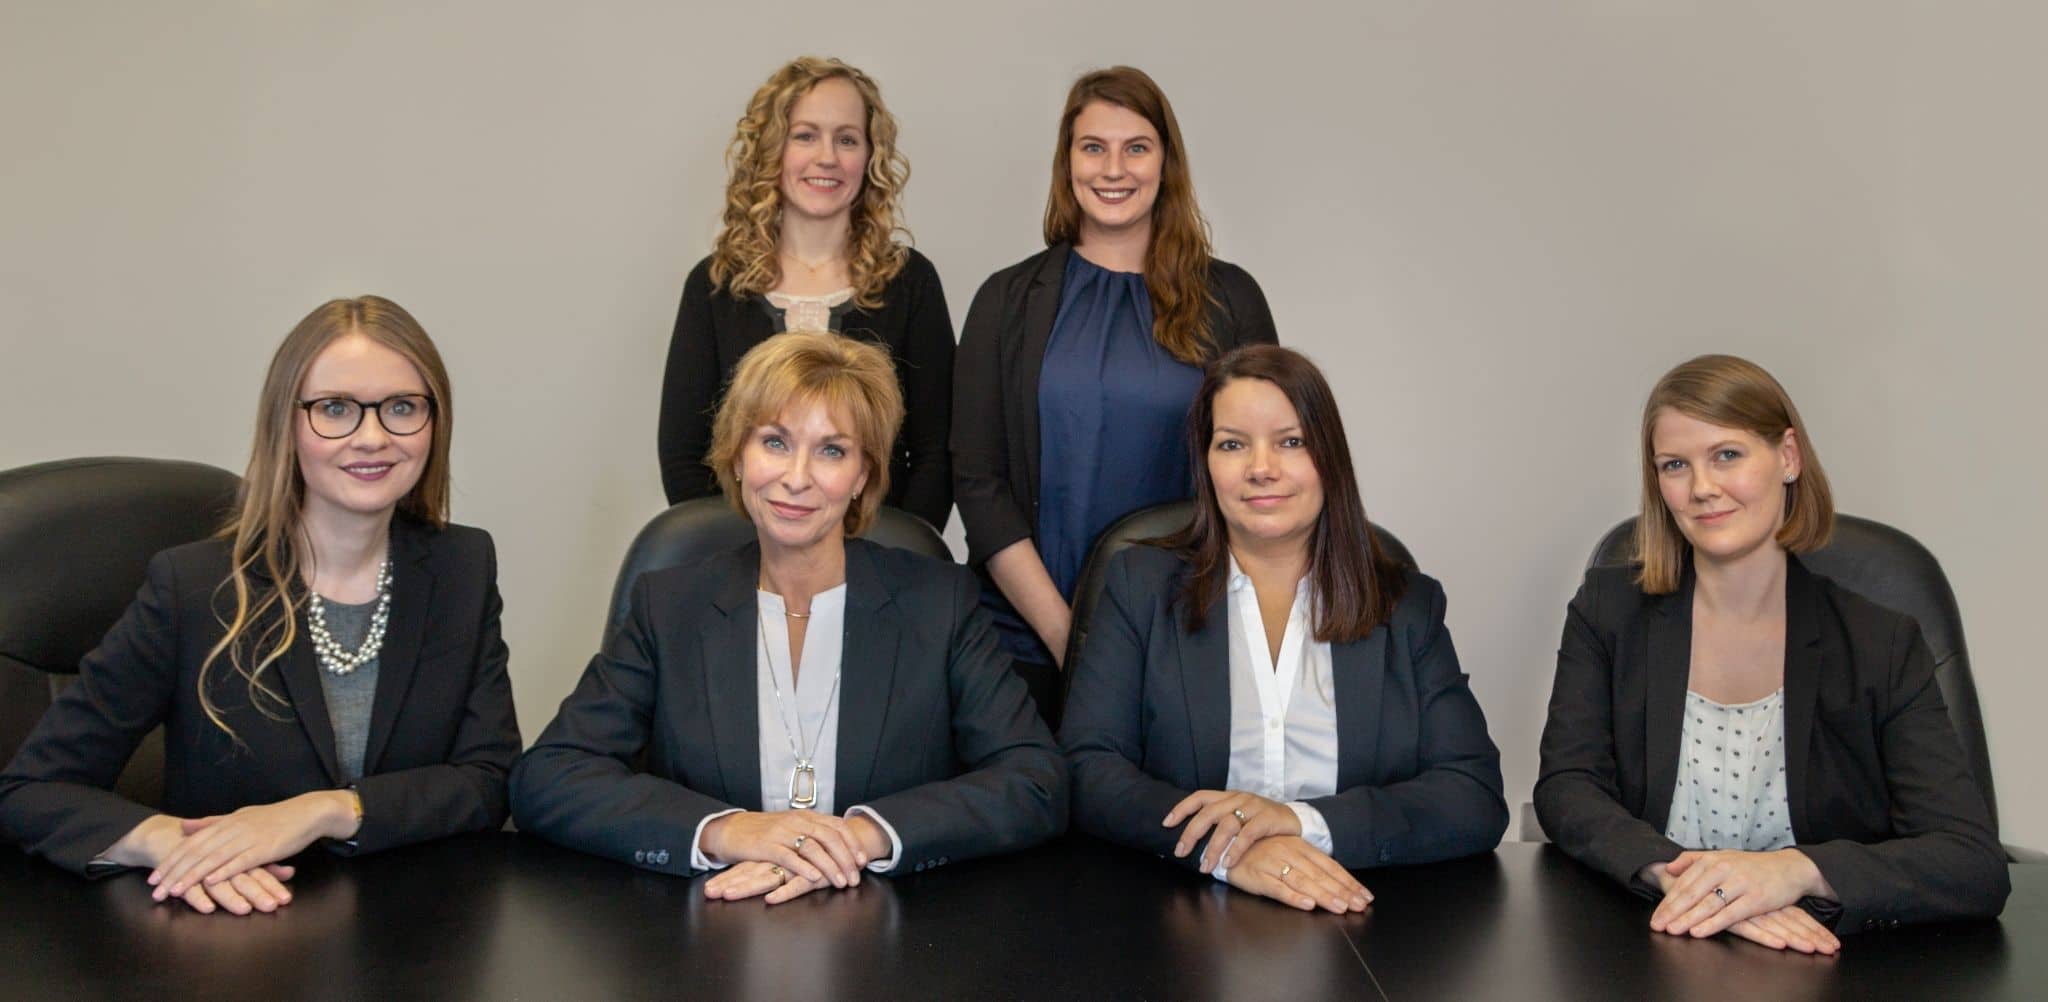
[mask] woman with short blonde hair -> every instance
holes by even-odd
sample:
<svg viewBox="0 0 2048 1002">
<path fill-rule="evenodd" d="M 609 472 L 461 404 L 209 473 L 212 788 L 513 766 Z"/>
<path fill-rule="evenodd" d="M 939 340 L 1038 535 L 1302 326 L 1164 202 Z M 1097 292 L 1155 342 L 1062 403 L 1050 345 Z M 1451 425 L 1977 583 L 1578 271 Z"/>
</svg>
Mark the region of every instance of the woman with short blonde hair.
<svg viewBox="0 0 2048 1002">
<path fill-rule="evenodd" d="M 706 896 L 786 901 L 816 889 L 856 885 L 865 873 L 896 873 L 1030 846 L 1063 830 L 1067 811 L 1066 766 L 978 605 L 976 579 L 960 566 L 852 537 L 870 521 L 889 477 L 879 444 L 893 440 L 902 411 L 882 349 L 825 332 L 797 332 L 771 337 L 741 359 L 716 421 L 712 461 L 724 492 L 755 527 L 754 540 L 703 562 L 644 574 L 633 587 L 629 613 L 512 776 L 514 812 L 521 829 L 580 850 L 679 876 L 719 871 L 703 885 Z"/>
</svg>

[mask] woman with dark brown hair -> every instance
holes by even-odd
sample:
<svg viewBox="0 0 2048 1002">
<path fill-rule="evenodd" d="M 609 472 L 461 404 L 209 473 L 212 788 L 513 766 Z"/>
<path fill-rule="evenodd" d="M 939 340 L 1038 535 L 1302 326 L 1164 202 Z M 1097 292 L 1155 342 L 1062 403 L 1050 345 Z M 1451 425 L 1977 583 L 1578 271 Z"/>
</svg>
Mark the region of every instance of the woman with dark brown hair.
<svg viewBox="0 0 2048 1002">
<path fill-rule="evenodd" d="M 1114 558 L 1077 662 L 1060 737 L 1071 767 L 1076 829 L 1179 860 L 1240 888 L 1300 908 L 1345 912 L 1365 908 L 1372 896 L 1347 870 L 1439 860 L 1486 851 L 1496 846 L 1508 822 L 1497 753 L 1444 626 L 1445 597 L 1436 580 L 1392 561 L 1375 541 L 1362 504 L 1337 406 L 1321 373 L 1301 355 L 1272 345 L 1236 349 L 1210 366 L 1186 423 L 1186 447 L 1195 478 L 1195 516 L 1187 529 L 1155 546 L 1134 546 Z"/>
<path fill-rule="evenodd" d="M 1117 66 L 1082 76 L 1070 91 L 1061 119 L 1044 226 L 1045 250 L 990 277 L 976 295 L 963 328 L 955 377 L 952 445 L 954 492 L 966 529 L 970 564 L 983 574 L 984 596 L 1010 650 L 1043 700 L 1070 633 L 1072 589 L 1095 535 L 1128 512 L 1191 495 L 1190 473 L 1179 445 L 1180 428 L 1205 362 L 1242 344 L 1275 342 L 1274 323 L 1262 292 L 1245 270 L 1212 257 L 1206 223 L 1196 203 L 1183 136 L 1165 95 L 1143 71 Z"/>
<path fill-rule="evenodd" d="M 1590 569 L 1568 610 L 1541 748 L 1534 804 L 1546 832 L 1563 850 L 1658 904 L 1648 923 L 1654 931 L 1699 937 L 1726 932 L 1772 948 L 1833 954 L 1841 932 L 1893 928 L 1904 922 L 1997 915 L 2009 891 L 2009 874 L 1987 810 L 1947 716 L 1931 657 L 1913 618 L 1878 606 L 1808 570 L 1798 556 L 1828 542 L 1835 516 L 1831 491 L 1809 434 L 1785 389 L 1764 368 L 1732 356 L 1707 354 L 1677 366 L 1656 383 L 1644 407 L 1639 434 L 1642 489 L 1633 565 Z"/>
</svg>

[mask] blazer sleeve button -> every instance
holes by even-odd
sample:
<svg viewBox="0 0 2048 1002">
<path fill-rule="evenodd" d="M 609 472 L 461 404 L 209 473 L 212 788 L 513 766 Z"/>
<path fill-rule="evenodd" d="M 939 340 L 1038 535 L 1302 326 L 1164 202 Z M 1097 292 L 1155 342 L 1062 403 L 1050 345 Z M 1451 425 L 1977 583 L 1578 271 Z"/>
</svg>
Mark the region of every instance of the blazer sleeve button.
<svg viewBox="0 0 2048 1002">
<path fill-rule="evenodd" d="M 634 855 L 634 862 L 637 864 L 644 864 L 646 861 L 646 852 L 643 850 L 635 850 Z"/>
</svg>

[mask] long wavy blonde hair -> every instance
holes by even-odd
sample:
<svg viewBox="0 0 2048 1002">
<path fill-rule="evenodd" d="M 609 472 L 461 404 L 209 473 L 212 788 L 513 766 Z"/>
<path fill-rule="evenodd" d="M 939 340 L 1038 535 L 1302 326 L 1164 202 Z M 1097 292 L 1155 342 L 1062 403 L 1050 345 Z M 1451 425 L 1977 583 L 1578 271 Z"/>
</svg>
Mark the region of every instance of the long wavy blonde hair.
<svg viewBox="0 0 2048 1002">
<path fill-rule="evenodd" d="M 1208 310 L 1215 297 L 1209 283 L 1212 252 L 1208 225 L 1197 204 L 1182 131 L 1163 91 L 1145 72 L 1125 65 L 1083 74 L 1072 86 L 1061 119 L 1043 230 L 1046 244 L 1077 242 L 1084 213 L 1072 190 L 1071 163 L 1076 118 L 1088 105 L 1098 101 L 1129 110 L 1146 119 L 1158 134 L 1165 160 L 1152 213 L 1150 239 L 1144 267 L 1145 282 L 1154 312 L 1153 339 L 1176 358 L 1193 366 L 1205 363 L 1215 348 Z"/>
<path fill-rule="evenodd" d="M 909 162 L 896 147 L 898 126 L 882 101 L 878 85 L 866 73 L 839 60 L 805 56 L 783 65 L 755 92 L 738 124 L 725 158 L 729 174 L 722 225 L 711 256 L 710 275 L 713 286 L 736 296 L 761 295 L 773 289 L 782 277 L 777 251 L 783 202 L 780 179 L 793 105 L 825 79 L 845 79 L 861 94 L 867 114 L 866 131 L 870 151 L 861 192 L 851 207 L 847 262 L 856 304 L 864 309 L 879 309 L 885 287 L 903 269 L 908 253 L 896 234 L 908 232 L 898 222 L 901 194 L 910 176 Z"/>
<path fill-rule="evenodd" d="M 432 440 L 424 470 L 412 490 L 397 503 L 398 512 L 437 526 L 446 525 L 450 490 L 448 459 L 454 416 L 448 375 L 436 347 L 417 321 L 397 303 L 375 296 L 331 300 L 312 311 L 289 333 L 272 358 L 259 399 L 253 447 L 232 517 L 218 535 L 231 541 L 230 575 L 216 589 L 215 614 L 226 631 L 204 659 L 197 678 L 198 699 L 210 721 L 234 736 L 213 696 L 212 679 L 226 669 L 245 680 L 251 705 L 268 716 L 281 717 L 291 704 L 264 676 L 298 638 L 298 610 L 306 598 L 301 576 L 313 563 L 302 542 L 305 485 L 296 445 L 298 423 L 307 420 L 299 403 L 302 384 L 314 360 L 332 343 L 350 334 L 360 334 L 406 358 L 420 374 L 433 401 Z"/>
</svg>

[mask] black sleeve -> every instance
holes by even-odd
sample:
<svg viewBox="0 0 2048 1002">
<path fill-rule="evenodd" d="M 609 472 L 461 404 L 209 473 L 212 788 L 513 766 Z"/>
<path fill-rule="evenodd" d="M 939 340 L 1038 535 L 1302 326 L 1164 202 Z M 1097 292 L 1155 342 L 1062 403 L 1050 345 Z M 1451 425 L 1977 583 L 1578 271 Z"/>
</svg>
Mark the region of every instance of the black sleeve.
<svg viewBox="0 0 2048 1002">
<path fill-rule="evenodd" d="M 948 442 L 952 405 L 955 345 L 953 328 L 939 276 L 928 260 L 912 251 L 905 269 L 916 269 L 906 284 L 907 302 L 906 356 L 896 361 L 904 392 L 906 411 L 901 438 L 909 454 L 908 475 L 900 494 L 901 506 L 943 532 L 953 505 L 952 466 Z"/>
<path fill-rule="evenodd" d="M 1112 558 L 1106 572 L 1103 592 L 1091 616 L 1082 649 L 1070 670 L 1074 671 L 1059 736 L 1073 776 L 1073 825 L 1079 831 L 1171 859 L 1189 869 L 1198 869 L 1208 835 L 1184 857 L 1171 856 L 1182 827 L 1167 828 L 1161 823 L 1176 804 L 1194 792 L 1157 778 L 1143 770 L 1145 720 L 1150 716 L 1144 697 L 1149 644 L 1170 642 L 1170 638 L 1151 637 L 1150 594 L 1131 574 L 1131 550 Z"/>
<path fill-rule="evenodd" d="M 953 753 L 961 771 L 958 775 L 870 800 L 862 805 L 885 818 L 903 841 L 898 873 L 942 860 L 954 861 L 1025 848 L 1060 834 L 1066 827 L 1068 808 L 1068 768 L 1023 682 L 999 648 L 990 615 L 979 607 L 978 579 L 955 566 L 950 608 L 945 612 L 951 624 L 947 667 Z"/>
<path fill-rule="evenodd" d="M 607 640 L 602 651 L 591 660 L 574 691 L 562 703 L 557 715 L 513 769 L 511 780 L 512 811 L 519 829 L 574 849 L 675 874 L 690 874 L 691 849 L 700 820 L 735 807 L 674 782 L 636 769 L 635 761 L 651 738 L 659 675 L 650 593 L 645 576 L 634 587 L 628 619 Z"/>
<path fill-rule="evenodd" d="M 666 360 L 659 413 L 658 451 L 663 487 L 669 504 L 718 493 L 717 481 L 703 464 L 711 442 L 712 424 L 724 379 L 718 359 L 712 316 L 708 258 L 692 270 L 685 283 Z"/>
<path fill-rule="evenodd" d="M 54 701 L 0 777 L 0 835 L 66 869 L 86 875 L 88 863 L 158 811 L 125 799 L 111 790 L 139 742 L 168 715 L 180 676 L 178 593 L 172 560 L 160 553 L 149 564 L 146 580 L 132 603 L 100 643 L 82 662 L 78 680 Z"/>
<path fill-rule="evenodd" d="M 1227 271 L 1219 284 L 1226 300 L 1225 306 L 1234 329 L 1234 344 L 1240 346 L 1254 344 L 1278 344 L 1276 324 L 1269 305 L 1261 288 L 1249 273 L 1233 265 Z"/>
<path fill-rule="evenodd" d="M 1009 475 L 1008 434 L 1004 419 L 1000 340 L 1007 297 L 1001 272 L 984 283 L 974 299 L 963 326 L 954 375 L 951 444 L 955 498 L 966 530 L 970 566 L 978 567 L 1007 546 L 1031 536 L 1031 522 L 1015 502 Z"/>
<path fill-rule="evenodd" d="M 1444 621 L 1445 595 L 1435 582 L 1422 579 L 1410 597 L 1428 610 L 1410 640 L 1419 709 L 1417 760 L 1420 772 L 1410 778 L 1383 786 L 1362 785 L 1307 802 L 1324 816 L 1331 833 L 1335 860 L 1349 868 L 1425 863 L 1488 852 L 1498 845 L 1508 823 L 1497 749 L 1488 735 L 1484 715 L 1463 673 Z M 1372 740 L 1371 734 L 1340 735 L 1340 740 Z"/>
<path fill-rule="evenodd" d="M 1590 571 L 1568 608 L 1546 722 L 1541 738 L 1539 775 L 1533 801 L 1546 834 L 1565 852 L 1648 898 L 1661 899 L 1661 892 L 1636 878 L 1643 866 L 1675 859 L 1684 849 L 1622 806 L 1617 779 L 1612 698 L 1614 653 L 1598 627 L 1601 617 L 1597 571 Z"/>
<path fill-rule="evenodd" d="M 1889 646 L 1888 692 L 1878 726 L 1878 742 L 1894 837 L 1871 845 L 1844 839 L 1795 846 L 1813 861 L 1839 896 L 1841 913 L 1835 925 L 1846 933 L 1898 923 L 1993 917 L 2001 912 L 2010 890 L 2010 872 L 1934 677 L 1934 663 L 1916 622 L 1903 616 Z"/>
<path fill-rule="evenodd" d="M 477 657 L 472 667 L 465 709 L 443 763 L 361 777 L 355 788 L 363 804 L 364 818 L 355 838 L 338 845 L 346 852 L 369 852 L 443 837 L 461 832 L 497 830 L 508 816 L 507 775 L 522 747 L 507 665 L 509 652 L 500 632 L 502 602 L 496 583 L 497 562 L 493 543 L 484 539 L 487 588 L 482 615 L 475 625 Z"/>
</svg>

